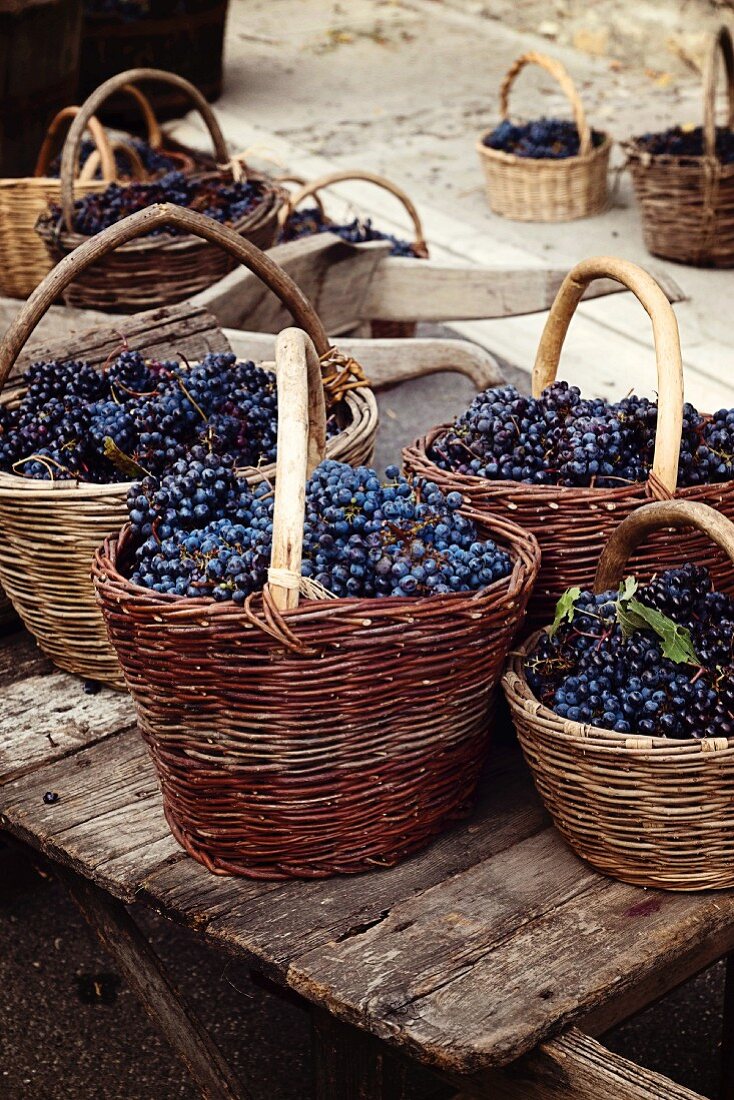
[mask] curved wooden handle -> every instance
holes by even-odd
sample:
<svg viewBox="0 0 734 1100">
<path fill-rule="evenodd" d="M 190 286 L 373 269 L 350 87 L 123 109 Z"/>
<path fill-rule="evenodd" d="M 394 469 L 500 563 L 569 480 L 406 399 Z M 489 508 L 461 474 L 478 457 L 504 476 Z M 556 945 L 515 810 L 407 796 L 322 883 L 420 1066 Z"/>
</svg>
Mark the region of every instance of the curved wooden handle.
<svg viewBox="0 0 734 1100">
<path fill-rule="evenodd" d="M 728 103 L 727 128 L 731 130 L 734 126 L 734 45 L 728 26 L 722 25 L 712 38 L 704 66 L 703 95 L 704 123 L 704 152 L 707 157 L 716 158 L 716 91 L 718 62 L 720 53 L 724 62 Z"/>
<path fill-rule="evenodd" d="M 561 62 L 547 55 L 535 51 L 531 51 L 522 55 L 515 60 L 505 76 L 500 87 L 500 114 L 502 119 L 509 118 L 509 93 L 516 78 L 526 65 L 535 64 L 542 68 L 555 79 L 570 102 L 579 136 L 580 144 L 580 155 L 587 155 L 592 149 L 592 137 L 583 106 L 575 86 L 569 74 Z"/>
<path fill-rule="evenodd" d="M 37 178 L 45 177 L 52 157 L 58 132 L 63 123 L 75 119 L 82 109 L 78 106 L 69 106 L 59 111 L 49 125 L 45 136 L 40 148 L 33 175 Z M 93 115 L 88 118 L 86 125 L 97 148 L 102 166 L 102 176 L 104 180 L 111 181 L 115 179 L 116 169 L 114 157 L 106 132 L 96 117 Z"/>
<path fill-rule="evenodd" d="M 268 574 L 268 582 L 275 606 L 282 610 L 298 607 L 305 511 L 305 489 L 308 478 L 324 457 L 326 441 L 326 415 L 320 364 L 314 345 L 306 333 L 295 327 L 282 331 L 276 342 L 276 365 L 278 404 L 277 450 L 271 562 Z"/>
<path fill-rule="evenodd" d="M 624 576 L 628 560 L 635 549 L 643 542 L 647 535 L 659 529 L 695 527 L 707 535 L 724 550 L 734 564 L 734 524 L 717 510 L 703 503 L 680 500 L 654 502 L 641 506 L 619 524 L 609 539 L 599 559 L 594 582 L 594 592 L 600 593 L 617 587 Z"/>
<path fill-rule="evenodd" d="M 651 318 L 655 347 L 658 388 L 658 412 L 657 431 L 652 471 L 670 493 L 674 492 L 677 484 L 678 462 L 681 442 L 683 398 L 683 374 L 680 343 L 676 317 L 665 295 L 654 279 L 644 270 L 631 262 L 612 257 L 601 256 L 582 261 L 571 270 L 564 280 L 549 313 L 540 341 L 532 374 L 532 393 L 536 398 L 555 380 L 561 353 L 570 322 L 585 290 L 595 279 L 610 278 L 624 285 L 636 296 Z"/>
<path fill-rule="evenodd" d="M 316 196 L 318 191 L 337 183 L 353 180 L 357 180 L 372 183 L 390 192 L 401 202 L 411 218 L 415 234 L 414 247 L 419 251 L 427 252 L 421 220 L 417 210 L 409 196 L 399 187 L 383 176 L 368 171 L 354 170 L 339 170 L 327 174 L 301 187 L 288 201 L 286 217 L 304 200 L 311 195 Z"/>
<path fill-rule="evenodd" d="M 85 101 L 70 128 L 63 148 L 60 175 L 63 218 L 67 228 L 73 228 L 73 194 L 72 181 L 75 174 L 81 138 L 88 119 L 112 93 L 139 81 L 153 80 L 170 84 L 188 93 L 204 121 L 212 138 L 216 159 L 223 162 L 228 160 L 227 148 L 221 129 L 208 103 L 200 91 L 190 82 L 176 74 L 157 69 L 139 68 L 119 73 L 102 83 Z"/>
<path fill-rule="evenodd" d="M 257 275 L 269 289 L 275 293 L 300 327 L 306 330 L 313 341 L 319 356 L 325 356 L 331 346 L 322 324 L 312 305 L 293 280 L 265 253 L 231 229 L 206 216 L 171 203 L 156 204 L 130 215 L 87 240 L 59 262 L 33 292 L 21 308 L 0 342 L 0 393 L 18 355 L 41 319 L 67 286 L 84 270 L 119 246 L 164 226 L 172 226 L 216 244 Z"/>
<path fill-rule="evenodd" d="M 307 182 L 303 177 L 295 175 L 282 175 L 275 178 L 275 182 L 281 184 L 294 184 L 299 188 L 306 186 Z M 279 226 L 283 227 L 293 211 L 290 195 L 278 211 Z M 314 194 L 313 198 L 316 206 L 323 216 L 325 213 L 322 201 L 318 194 Z"/>
<path fill-rule="evenodd" d="M 152 148 L 158 150 L 163 146 L 163 133 L 150 101 L 140 88 L 133 84 L 126 83 L 119 90 L 131 96 L 140 107 L 147 131 L 147 144 Z"/>
<path fill-rule="evenodd" d="M 121 152 L 129 162 L 130 168 L 130 178 L 140 181 L 147 179 L 147 172 L 137 151 L 133 145 L 122 139 L 115 139 L 110 143 L 113 155 L 117 152 Z M 80 183 L 94 180 L 97 170 L 100 164 L 100 155 L 99 150 L 95 149 L 90 154 L 83 166 L 79 176 Z"/>
</svg>

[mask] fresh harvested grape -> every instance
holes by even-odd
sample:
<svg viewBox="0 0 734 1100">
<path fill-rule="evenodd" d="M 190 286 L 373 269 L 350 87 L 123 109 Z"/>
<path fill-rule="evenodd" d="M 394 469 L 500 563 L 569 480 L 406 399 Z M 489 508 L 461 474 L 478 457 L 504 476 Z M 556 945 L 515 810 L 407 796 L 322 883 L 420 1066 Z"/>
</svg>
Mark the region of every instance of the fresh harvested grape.
<svg viewBox="0 0 734 1100">
<path fill-rule="evenodd" d="M 458 513 L 463 500 L 458 493 L 443 494 L 432 482 L 409 482 L 390 466 L 383 484 L 373 469 L 326 460 L 317 468 L 307 486 L 302 572 L 339 597 L 423 596 L 479 590 L 510 574 L 511 558 L 491 540 L 481 541 L 473 523 Z M 147 478 L 130 490 L 128 506 L 132 529 L 139 542 L 132 582 L 162 593 L 241 602 L 264 585 L 271 556 L 273 495 L 264 483 L 252 492 L 236 475 L 231 465 L 201 451 L 192 461 L 179 461 L 164 479 Z"/>
<path fill-rule="evenodd" d="M 370 241 L 383 240 L 391 242 L 392 246 L 390 254 L 394 256 L 413 257 L 417 255 L 414 245 L 393 235 L 376 229 L 369 218 L 365 219 L 355 218 L 349 223 L 342 224 L 331 222 L 317 206 L 293 212 L 281 232 L 281 242 L 298 239 L 325 232 L 331 232 L 348 242 L 357 244 Z"/>
<path fill-rule="evenodd" d="M 734 600 L 713 590 L 707 568 L 690 564 L 663 572 L 647 584 L 637 587 L 629 577 L 618 593 L 611 591 L 598 595 L 583 591 L 572 602 L 568 593 L 559 609 L 568 612 L 553 632 L 543 634 L 524 663 L 529 685 L 537 697 L 561 717 L 618 732 L 679 738 L 734 735 Z M 645 616 L 646 608 L 658 613 L 656 630 Z"/>
<path fill-rule="evenodd" d="M 583 399 L 578 388 L 554 381 L 538 399 L 521 395 L 514 386 L 493 387 L 476 396 L 467 411 L 457 418 L 452 427 L 433 441 L 428 455 L 443 469 L 488 479 L 546 485 L 610 488 L 646 480 L 652 468 L 658 413 L 657 402 L 633 394 L 613 403 L 603 399 Z M 734 475 L 734 410 L 720 410 L 707 420 L 689 403 L 684 405 L 678 484 L 684 486 L 731 480 Z"/>
<path fill-rule="evenodd" d="M 661 132 L 645 133 L 634 139 L 634 143 L 637 148 L 653 155 L 670 155 L 680 157 L 700 157 L 704 155 L 702 127 L 691 127 L 678 125 Z M 716 130 L 716 157 L 722 163 L 726 164 L 734 162 L 734 133 L 729 128 L 719 127 Z"/>
<path fill-rule="evenodd" d="M 522 124 L 516 124 L 505 118 L 484 139 L 484 143 L 487 147 L 531 159 L 562 159 L 579 155 L 580 145 L 578 131 L 575 122 L 550 118 L 541 118 Z M 597 148 L 604 141 L 604 133 L 592 130 L 592 145 Z"/>
<path fill-rule="evenodd" d="M 133 147 L 148 175 L 163 175 L 177 169 L 176 161 L 168 156 L 161 150 L 155 149 L 142 139 L 132 136 L 125 139 L 126 143 Z M 122 149 L 114 149 L 114 158 L 118 177 L 123 178 L 130 174 L 130 160 Z M 90 139 L 84 138 L 80 144 L 79 159 L 79 168 L 83 167 L 91 154 L 97 148 L 95 143 Z M 51 178 L 56 178 L 60 175 L 61 159 L 60 154 L 50 163 L 47 175 Z M 101 176 L 101 170 L 97 169 L 97 179 Z"/>
</svg>

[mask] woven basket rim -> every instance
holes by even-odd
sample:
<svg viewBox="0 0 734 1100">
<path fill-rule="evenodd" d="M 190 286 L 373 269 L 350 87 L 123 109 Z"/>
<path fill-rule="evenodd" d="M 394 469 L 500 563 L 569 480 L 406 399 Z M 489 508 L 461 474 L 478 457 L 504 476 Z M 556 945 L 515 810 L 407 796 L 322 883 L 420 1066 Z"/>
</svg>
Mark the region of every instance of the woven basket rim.
<svg viewBox="0 0 734 1100">
<path fill-rule="evenodd" d="M 734 162 L 725 164 L 716 157 L 711 158 L 704 154 L 698 155 L 681 155 L 666 153 L 653 153 L 639 146 L 640 137 L 633 137 L 619 144 L 627 157 L 627 162 L 646 169 L 655 168 L 690 170 L 702 171 L 715 164 L 721 176 L 734 175 Z"/>
<path fill-rule="evenodd" d="M 484 138 L 491 134 L 496 127 L 489 127 L 478 136 L 476 144 L 476 148 L 479 154 L 498 164 L 518 166 L 522 165 L 533 169 L 548 168 L 552 171 L 560 172 L 579 164 L 586 165 L 604 155 L 608 154 L 614 141 L 608 131 L 593 130 L 593 132 L 602 134 L 603 140 L 599 145 L 595 146 L 585 155 L 579 155 L 563 158 L 539 158 L 521 157 L 516 154 L 490 148 L 484 144 Z"/>
<path fill-rule="evenodd" d="M 539 701 L 529 685 L 523 666 L 525 658 L 545 631 L 537 630 L 510 652 L 501 682 L 508 700 L 511 695 L 515 703 L 523 709 L 529 722 L 539 718 L 543 721 L 544 733 L 571 745 L 592 747 L 597 752 L 614 755 L 620 752 L 643 757 L 653 752 L 656 761 L 667 755 L 670 760 L 679 760 L 681 756 L 699 757 L 704 756 L 717 760 L 734 753 L 734 737 L 727 738 L 727 748 L 713 750 L 705 748 L 705 742 L 720 739 L 702 738 L 668 738 L 651 735 L 618 732 L 563 718 Z M 630 740 L 646 743 L 630 745 Z"/>
<path fill-rule="evenodd" d="M 285 621 L 290 622 L 365 614 L 374 619 L 398 619 L 405 622 L 406 614 L 416 615 L 442 613 L 449 609 L 456 612 L 471 613 L 488 602 L 518 599 L 529 583 L 533 582 L 540 564 L 540 549 L 534 536 L 513 522 L 499 517 L 492 517 L 491 521 L 481 516 L 482 524 L 510 555 L 513 565 L 511 573 L 478 590 L 424 596 L 305 599 L 295 608 L 278 611 Z M 117 589 L 127 597 L 156 610 L 156 624 L 161 627 L 160 613 L 167 608 L 176 614 L 170 620 L 177 625 L 192 624 L 202 625 L 202 620 L 241 619 L 244 613 L 240 606 L 231 601 L 220 602 L 211 597 L 191 597 L 160 593 L 141 585 L 135 585 L 118 570 L 116 563 L 117 551 L 130 552 L 132 539 L 130 525 L 126 524 L 117 535 L 108 537 L 94 555 L 93 576 L 95 587 L 105 586 Z M 254 594 L 255 603 L 262 604 L 262 591 Z"/>
</svg>

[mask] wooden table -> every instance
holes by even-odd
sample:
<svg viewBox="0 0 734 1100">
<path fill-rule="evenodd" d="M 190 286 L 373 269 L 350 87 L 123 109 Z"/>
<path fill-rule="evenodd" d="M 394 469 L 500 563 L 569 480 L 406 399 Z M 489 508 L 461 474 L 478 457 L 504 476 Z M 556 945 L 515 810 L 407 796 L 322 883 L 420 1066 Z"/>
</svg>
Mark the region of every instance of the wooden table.
<svg viewBox="0 0 734 1100">
<path fill-rule="evenodd" d="M 695 1094 L 608 1052 L 593 1038 L 734 948 L 734 896 L 730 893 L 691 895 L 643 891 L 600 876 L 576 859 L 550 825 L 513 742 L 495 744 L 477 811 L 418 856 L 394 869 L 356 877 L 304 882 L 261 882 L 212 876 L 184 853 L 169 834 L 153 767 L 137 729 L 130 699 L 109 689 L 87 696 L 80 681 L 53 668 L 23 631 L 0 639 L 0 685 L 4 704 L 0 724 L 0 825 L 49 858 L 156 1022 L 186 1062 L 206 1096 L 248 1097 L 200 1026 L 183 1007 L 159 963 L 124 907 L 134 899 L 195 930 L 215 949 L 243 957 L 271 981 L 304 999 L 313 1010 L 317 1096 L 339 1100 L 398 1100 L 416 1059 L 435 1070 L 436 1096 L 456 1093 L 512 1100 L 692 1099 Z M 60 795 L 55 805 L 43 801 L 49 790 Z"/>
</svg>

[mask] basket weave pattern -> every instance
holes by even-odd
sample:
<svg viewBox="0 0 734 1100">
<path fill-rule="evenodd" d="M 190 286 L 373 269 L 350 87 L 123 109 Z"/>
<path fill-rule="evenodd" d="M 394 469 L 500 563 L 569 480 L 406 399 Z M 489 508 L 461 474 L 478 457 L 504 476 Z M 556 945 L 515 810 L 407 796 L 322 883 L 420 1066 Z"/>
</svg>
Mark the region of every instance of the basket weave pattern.
<svg viewBox="0 0 734 1100">
<path fill-rule="evenodd" d="M 634 884 L 676 890 L 732 888 L 734 880 L 734 738 L 676 740 L 618 733 L 561 718 L 534 697 L 524 673 L 524 658 L 532 650 L 540 634 L 534 634 L 510 659 L 502 684 L 517 733 L 537 788 L 559 831 L 575 852 L 602 872 Z M 705 506 L 678 502 L 655 504 L 636 512 L 612 537 L 619 542 L 631 525 L 651 514 L 658 522 L 717 527 L 728 534 L 730 553 L 734 553 L 734 525 Z M 606 577 L 594 585 L 597 591 L 615 587 Z M 676 564 L 689 560 L 681 553 Z M 625 572 L 637 572 L 630 564 Z"/>
<path fill-rule="evenodd" d="M 554 160 L 523 157 L 488 147 L 484 142 L 494 127 L 481 134 L 476 146 L 485 178 L 487 200 L 492 211 L 516 221 L 561 222 L 598 214 L 607 207 L 607 180 L 612 142 L 607 134 L 598 146 L 593 145 L 592 136 L 578 93 L 565 68 L 556 60 L 539 53 L 531 52 L 518 58 L 505 76 L 500 92 L 500 117 L 509 118 L 509 91 L 519 72 L 529 63 L 537 64 L 556 79 L 571 102 L 580 138 L 580 150 L 577 156 Z"/>
<path fill-rule="evenodd" d="M 715 99 L 716 64 L 720 50 L 725 63 L 729 109 L 727 127 L 734 127 L 734 50 L 730 33 L 726 27 L 722 27 L 713 42 L 705 69 L 704 90 L 704 156 L 651 155 L 635 140 L 626 143 L 624 147 L 642 217 L 645 244 L 652 254 L 683 263 L 699 266 L 730 267 L 734 265 L 734 164 L 723 164 L 716 158 Z"/>
<path fill-rule="evenodd" d="M 496 684 L 538 567 L 538 543 L 514 525 L 499 520 L 481 527 L 482 536 L 495 538 L 513 557 L 513 574 L 479 592 L 410 598 L 312 600 L 283 611 L 276 605 L 273 568 L 270 585 L 239 608 L 211 600 L 168 597 L 134 585 L 124 578 L 132 548 L 126 528 L 119 543 L 110 539 L 95 557 L 93 576 L 106 621 L 160 778 L 167 818 L 177 840 L 211 871 L 263 878 L 318 877 L 391 865 L 420 847 L 468 807 L 486 752 Z M 280 447 L 273 546 L 294 543 L 279 533 L 277 514 L 283 483 Z M 279 367 L 279 414 L 285 408 Z"/>
<path fill-rule="evenodd" d="M 92 556 L 107 535 L 119 529 L 127 518 L 126 499 L 129 483 L 102 485 L 69 481 L 45 482 L 0 472 L 0 576 L 20 616 L 53 661 L 68 671 L 122 688 L 122 678 L 94 596 L 89 573 Z M 146 209 L 113 226 L 82 246 L 62 272 L 58 267 L 45 280 L 40 304 L 24 306 L 0 346 L 0 388 L 31 332 L 64 285 L 93 260 L 100 247 L 111 251 L 117 242 L 160 225 L 177 225 L 192 233 L 200 233 L 257 272 L 313 336 L 323 360 L 324 382 L 338 399 L 339 375 L 332 384 L 331 364 L 340 362 L 310 304 L 280 268 L 239 236 L 205 216 L 170 205 Z M 377 426 L 376 402 L 370 388 L 346 381 L 340 413 L 345 421 L 341 431 L 328 442 L 328 456 L 357 465 L 371 458 Z M 251 483 L 274 475 L 274 464 L 242 472 Z"/>
</svg>

